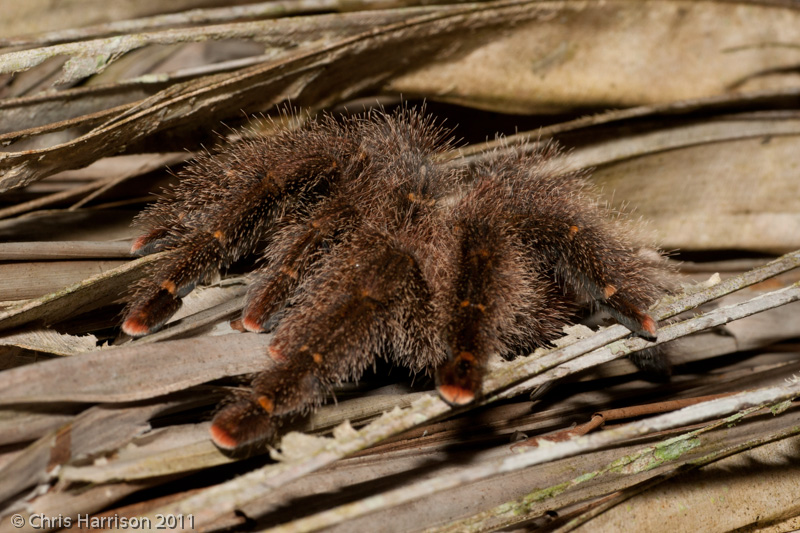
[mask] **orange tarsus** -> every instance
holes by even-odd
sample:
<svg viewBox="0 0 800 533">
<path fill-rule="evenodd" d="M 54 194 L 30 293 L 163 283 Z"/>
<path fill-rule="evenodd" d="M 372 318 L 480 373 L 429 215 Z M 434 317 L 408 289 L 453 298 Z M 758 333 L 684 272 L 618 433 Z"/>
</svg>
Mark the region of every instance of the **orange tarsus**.
<svg viewBox="0 0 800 533">
<path fill-rule="evenodd" d="M 217 425 L 213 423 L 209 431 L 210 431 L 211 437 L 216 446 L 226 450 L 232 450 L 238 447 L 239 443 L 226 431 Z"/>
<path fill-rule="evenodd" d="M 464 405 L 474 401 L 474 393 L 471 391 L 455 385 L 440 385 L 438 388 L 438 392 L 443 399 L 450 404 L 455 405 Z"/>
<path fill-rule="evenodd" d="M 641 323 L 643 330 L 647 332 L 654 337 L 657 335 L 657 325 L 654 319 L 648 315 L 645 315 L 642 320 Z"/>
<path fill-rule="evenodd" d="M 123 332 L 133 337 L 140 337 L 146 335 L 150 332 L 150 327 L 146 325 L 144 319 L 147 316 L 140 314 L 130 317 L 122 323 L 122 328 Z"/>
<path fill-rule="evenodd" d="M 264 331 L 264 329 L 259 322 L 256 321 L 253 317 L 248 315 L 242 318 L 241 322 L 243 326 L 246 330 L 251 332 L 260 333 Z"/>
</svg>

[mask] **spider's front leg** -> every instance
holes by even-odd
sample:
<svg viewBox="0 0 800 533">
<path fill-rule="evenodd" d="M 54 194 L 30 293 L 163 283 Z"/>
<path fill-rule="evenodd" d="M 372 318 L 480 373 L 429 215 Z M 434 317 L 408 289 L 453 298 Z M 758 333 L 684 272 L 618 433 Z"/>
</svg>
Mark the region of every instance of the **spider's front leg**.
<svg viewBox="0 0 800 533">
<path fill-rule="evenodd" d="M 134 242 L 134 251 L 170 250 L 170 254 L 155 264 L 148 276 L 137 284 L 125 313 L 122 330 L 132 336 L 142 336 L 157 330 L 180 306 L 181 300 L 200 280 L 252 251 L 267 226 L 295 203 L 313 202 L 317 196 L 335 184 L 342 168 L 351 163 L 351 148 L 339 126 L 332 122 L 324 122 L 296 132 L 286 132 L 272 137 L 242 142 L 221 154 L 204 156 L 182 173 L 182 180 L 171 198 L 158 203 L 143 213 L 138 222 L 147 232 Z"/>
<path fill-rule="evenodd" d="M 281 308 L 300 285 L 310 269 L 318 262 L 325 248 L 335 246 L 340 235 L 355 226 L 361 216 L 344 195 L 340 194 L 321 203 L 313 213 L 297 223 L 288 225 L 277 232 L 264 254 L 269 260 L 266 266 L 259 270 L 249 291 L 242 318 L 242 324 L 247 330 L 255 332 L 264 332 L 270 320 Z"/>
<path fill-rule="evenodd" d="M 348 379 L 357 379 L 386 344 L 400 315 L 431 313 L 430 304 L 415 297 L 427 287 L 415 257 L 396 244 L 391 238 L 373 234 L 360 236 L 337 247 L 307 282 L 300 299 L 281 321 L 269 349 L 273 358 L 280 362 L 279 366 L 259 375 L 253 380 L 251 393 L 235 397 L 217 413 L 212 423 L 211 434 L 215 444 L 224 449 L 235 449 L 251 443 L 273 440 L 280 425 L 294 414 L 306 412 L 320 403 L 331 385 Z"/>
</svg>

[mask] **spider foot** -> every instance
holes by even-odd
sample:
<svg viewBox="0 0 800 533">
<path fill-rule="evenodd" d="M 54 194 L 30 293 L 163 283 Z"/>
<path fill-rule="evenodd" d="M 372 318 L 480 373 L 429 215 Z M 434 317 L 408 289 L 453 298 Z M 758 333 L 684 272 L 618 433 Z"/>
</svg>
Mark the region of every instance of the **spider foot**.
<svg viewBox="0 0 800 533">
<path fill-rule="evenodd" d="M 319 354 L 311 357 L 297 357 L 289 358 L 273 370 L 257 375 L 252 383 L 252 393 L 236 395 L 218 411 L 213 420 L 210 430 L 211 438 L 218 447 L 225 450 L 237 450 L 251 445 L 274 442 L 282 423 L 294 415 L 308 412 L 310 408 L 321 402 L 325 379 L 316 374 L 320 369 L 316 367 Z"/>
<path fill-rule="evenodd" d="M 454 406 L 465 405 L 472 402 L 480 394 L 483 374 L 483 369 L 471 352 L 464 351 L 442 364 L 437 371 L 437 389 L 443 400 Z"/>
<path fill-rule="evenodd" d="M 258 397 L 243 397 L 224 406 L 214 417 L 210 430 L 212 441 L 221 449 L 231 451 L 253 444 L 273 441 L 275 437 L 280 424 L 280 418 L 272 416 L 270 412 L 274 405 L 271 399 L 265 396 Z"/>
<path fill-rule="evenodd" d="M 139 256 L 145 256 L 165 249 L 170 243 L 168 239 L 169 232 L 163 228 L 157 228 L 146 234 L 142 235 L 135 239 L 131 247 L 131 254 Z"/>
<path fill-rule="evenodd" d="M 599 304 L 605 309 L 621 324 L 628 328 L 636 335 L 650 341 L 655 341 L 657 338 L 657 323 L 649 314 L 629 301 L 619 298 L 613 298 Z"/>
<path fill-rule="evenodd" d="M 181 301 L 179 297 L 165 288 L 154 286 L 146 287 L 143 297 L 137 299 L 126 311 L 122 329 L 125 333 L 133 337 L 140 337 L 151 333 L 159 329 L 181 306 Z"/>
<path fill-rule="evenodd" d="M 283 283 L 285 276 L 265 276 L 250 289 L 242 316 L 242 325 L 248 331 L 258 333 L 269 331 L 277 323 L 275 319 L 280 317 L 280 312 L 284 307 L 292 288 L 297 284 Z"/>
</svg>

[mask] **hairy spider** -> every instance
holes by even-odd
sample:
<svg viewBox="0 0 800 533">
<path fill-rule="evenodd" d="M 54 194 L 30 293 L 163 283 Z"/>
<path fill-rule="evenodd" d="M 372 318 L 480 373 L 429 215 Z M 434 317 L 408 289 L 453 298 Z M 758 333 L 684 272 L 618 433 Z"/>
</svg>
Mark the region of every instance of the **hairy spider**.
<svg viewBox="0 0 800 533">
<path fill-rule="evenodd" d="M 136 220 L 145 233 L 134 242 L 133 251 L 141 254 L 173 249 L 134 290 L 121 328 L 132 337 L 154 332 L 180 307 L 181 299 L 199 282 L 266 242 L 264 266 L 254 275 L 241 321 L 246 329 L 257 332 L 276 327 L 269 351 L 279 367 L 255 376 L 251 392 L 235 394 L 216 413 L 210 432 L 215 443 L 226 450 L 273 438 L 282 421 L 319 403 L 328 387 L 343 380 L 355 379 L 381 354 L 415 371 L 436 371 L 438 393 L 451 404 L 470 403 L 480 392 L 488 356 L 494 352 L 507 357 L 536 348 L 561 335 L 579 301 L 589 299 L 639 336 L 655 339 L 657 326 L 646 310 L 664 292 L 662 265 L 642 255 L 615 217 L 589 193 L 581 174 L 560 172 L 551 162 L 556 149 L 550 146 L 526 155 L 498 152 L 470 167 L 441 164 L 441 156 L 452 149 L 444 131 L 418 111 L 404 108 L 392 114 L 378 112 L 337 120 L 329 116 L 312 120 L 300 129 L 240 142 L 216 153 L 202 155 L 180 173 L 181 182 L 164 198 L 147 208 Z M 636 364 L 666 370 L 664 360 L 640 358 Z"/>
</svg>

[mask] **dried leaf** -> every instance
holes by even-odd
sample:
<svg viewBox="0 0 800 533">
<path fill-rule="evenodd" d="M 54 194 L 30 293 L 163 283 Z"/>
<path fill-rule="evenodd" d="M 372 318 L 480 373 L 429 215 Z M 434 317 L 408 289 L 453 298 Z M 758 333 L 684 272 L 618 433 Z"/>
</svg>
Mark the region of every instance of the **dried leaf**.
<svg viewBox="0 0 800 533">
<path fill-rule="evenodd" d="M 78 466 L 65 466 L 58 476 L 61 481 L 77 482 L 106 483 L 121 480 L 136 480 L 155 478 L 180 472 L 189 472 L 230 463 L 235 461 L 221 452 L 211 442 L 208 436 L 208 423 L 187 428 L 171 428 L 165 445 L 158 437 L 162 432 L 147 435 L 145 444 L 139 445 L 135 440 L 117 455 L 109 460 L 96 461 L 95 464 Z M 190 441 L 182 442 L 174 437 L 182 431 Z M 159 446 L 153 446 L 151 442 L 156 442 Z"/>
<path fill-rule="evenodd" d="M 292 48 L 309 46 L 328 39 L 329 35 L 336 39 L 363 32 L 375 25 L 383 25 L 395 23 L 409 17 L 412 13 L 384 11 L 376 14 L 363 15 L 359 13 L 344 15 L 316 16 L 308 19 L 301 17 L 289 18 L 277 21 L 247 22 L 181 29 L 170 29 L 157 32 L 125 35 L 57 45 L 41 48 L 8 53 L 0 56 L 0 73 L 14 73 L 30 69 L 50 58 L 58 56 L 69 56 L 57 84 L 73 82 L 104 70 L 109 63 L 126 53 L 148 45 L 157 44 L 161 45 L 212 40 L 237 39 L 251 39 L 277 49 L 272 55 L 281 56 L 280 51 Z M 429 13 L 431 8 L 424 8 L 415 14 Z"/>
<path fill-rule="evenodd" d="M 0 192 L 24 185 L 60 170 L 84 166 L 101 157 L 113 154 L 122 146 L 132 144 L 156 132 L 190 126 L 194 130 L 201 124 L 213 124 L 223 116 L 231 116 L 257 104 L 261 110 L 291 98 L 302 105 L 324 106 L 378 86 L 386 79 L 407 69 L 417 61 L 429 61 L 454 55 L 475 44 L 470 42 L 451 47 L 453 35 L 469 31 L 501 27 L 509 22 L 541 17 L 541 10 L 532 6 L 469 4 L 465 6 L 443 8 L 433 13 L 407 17 L 404 21 L 378 27 L 328 45 L 313 47 L 279 60 L 229 74 L 212 76 L 172 86 L 101 126 L 74 140 L 43 149 L 0 154 Z M 347 77 L 319 76 L 333 71 L 346 72 Z M 393 59 L 402 51 L 402 62 Z"/>
<path fill-rule="evenodd" d="M 56 407 L 51 405 L 44 406 L 28 406 L 23 409 L 19 405 L 11 408 L 0 409 L 0 445 L 16 444 L 37 439 L 71 421 L 82 407 L 78 405 Z"/>
<path fill-rule="evenodd" d="M 28 242 L 0 243 L 0 261 L 27 261 L 100 258 L 130 257 L 130 245 L 126 242 L 57 241 L 55 242 Z"/>
<path fill-rule="evenodd" d="M 613 508 L 574 531 L 620 531 L 631 528 L 638 530 L 657 530 L 667 523 L 677 530 L 731 531 L 746 527 L 754 523 L 770 523 L 787 518 L 787 509 L 796 510 L 798 444 L 800 437 L 794 436 L 746 451 L 665 483 L 645 493 L 640 494 Z M 733 472 L 740 472 L 755 464 L 759 465 L 759 476 L 732 475 Z M 679 502 L 692 502 L 690 513 Z M 799 524 L 796 516 L 790 523 Z"/>
<path fill-rule="evenodd" d="M 76 355 L 96 350 L 98 342 L 95 335 L 75 336 L 60 334 L 46 328 L 8 334 L 0 335 L 0 346 L 16 346 L 40 352 L 66 356 Z"/>
<path fill-rule="evenodd" d="M 120 267 L 129 265 L 124 261 L 95 261 L 33 262 L 15 263 L 0 265 L 0 301 L 24 300 L 39 297 L 67 286 L 79 283 L 88 278 L 101 276 Z"/>
<path fill-rule="evenodd" d="M 86 353 L 78 357 L 51 360 L 5 371 L 0 376 L 0 404 L 60 402 L 122 402 L 146 399 L 180 390 L 226 376 L 250 373 L 267 369 L 274 364 L 267 354 L 267 347 L 271 338 L 267 335 L 235 334 L 224 338 L 205 337 L 141 345 L 135 344 Z"/>
<path fill-rule="evenodd" d="M 168 11 L 190 9 L 208 3 L 201 0 L 176 0 L 167 5 L 156 0 L 141 0 L 132 3 L 112 4 L 101 2 L 71 2 L 64 4 L 53 4 L 47 0 L 31 0 L 23 3 L 15 2 L 9 3 L 0 28 L 0 35 L 17 35 L 41 32 L 61 28 L 69 28 L 117 20 L 154 15 Z"/>
<path fill-rule="evenodd" d="M 88 409 L 60 428 L 41 438 L 22 452 L 21 456 L 0 471 L 0 500 L 5 500 L 25 488 L 47 481 L 57 468 L 68 461 L 86 456 L 113 450 L 126 443 L 133 437 L 150 428 L 148 420 L 157 413 L 173 408 L 186 400 L 175 399 L 170 402 L 157 402 L 133 407 L 121 406 L 98 406 Z"/>
<path fill-rule="evenodd" d="M 520 21 L 487 38 L 480 34 L 469 36 L 479 45 L 456 58 L 423 64 L 420 68 L 391 80 L 385 90 L 405 94 L 423 94 L 449 102 L 503 112 L 532 113 L 591 107 L 624 107 L 696 98 L 725 93 L 796 87 L 798 78 L 793 70 L 798 58 L 796 43 L 800 41 L 800 10 L 795 6 L 771 6 L 755 3 L 738 3 L 735 8 L 725 2 L 627 1 L 577 2 L 536 2 L 536 7 L 549 16 Z"/>
<path fill-rule="evenodd" d="M 706 144 L 637 158 L 601 168 L 595 173 L 595 179 L 607 190 L 614 191 L 637 208 L 637 213 L 647 218 L 658 240 L 667 248 L 695 249 L 742 249 L 781 253 L 800 247 L 800 184 L 794 170 L 800 163 L 796 148 L 798 136 L 765 133 L 763 137 L 744 140 Z"/>
<path fill-rule="evenodd" d="M 62 290 L 20 303 L 0 311 L 0 327 L 7 329 L 35 321 L 42 321 L 46 323 L 53 323 L 63 319 L 113 302 L 130 287 L 133 282 L 143 275 L 145 266 L 159 258 L 157 254 L 134 261 L 125 263 L 118 267 L 81 281 Z"/>
<path fill-rule="evenodd" d="M 39 211 L 11 219 L 0 220 L 0 239 L 6 242 L 55 241 L 62 240 L 67 241 L 131 240 L 135 234 L 131 227 L 131 220 L 136 213 L 132 211 L 109 209 L 98 210 L 90 209 L 78 209 L 71 211 L 65 210 Z"/>
</svg>

